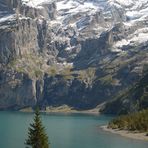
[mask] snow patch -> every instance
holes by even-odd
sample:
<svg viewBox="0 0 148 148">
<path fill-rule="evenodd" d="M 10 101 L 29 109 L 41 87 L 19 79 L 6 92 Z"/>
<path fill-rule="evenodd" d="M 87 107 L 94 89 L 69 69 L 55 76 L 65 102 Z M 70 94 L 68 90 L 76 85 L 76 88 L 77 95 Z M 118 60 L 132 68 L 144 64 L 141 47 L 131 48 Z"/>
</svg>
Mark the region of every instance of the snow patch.
<svg viewBox="0 0 148 148">
<path fill-rule="evenodd" d="M 131 42 L 125 39 L 121 39 L 123 40 L 117 42 L 115 45 L 115 46 L 119 48 L 125 45 L 127 45 Z"/>
<path fill-rule="evenodd" d="M 133 0 L 108 0 L 109 3 L 113 5 L 114 4 L 118 4 L 123 6 L 128 7 L 134 4 Z"/>
<path fill-rule="evenodd" d="M 41 8 L 41 5 L 44 3 L 48 3 L 52 1 L 50 0 L 22 0 L 22 4 L 28 5 L 30 7 L 36 7 Z"/>
<path fill-rule="evenodd" d="M 0 18 L 0 23 L 7 21 L 10 21 L 15 19 L 15 15 L 13 14 L 9 14 L 11 15 L 5 15 L 5 16 Z"/>
</svg>

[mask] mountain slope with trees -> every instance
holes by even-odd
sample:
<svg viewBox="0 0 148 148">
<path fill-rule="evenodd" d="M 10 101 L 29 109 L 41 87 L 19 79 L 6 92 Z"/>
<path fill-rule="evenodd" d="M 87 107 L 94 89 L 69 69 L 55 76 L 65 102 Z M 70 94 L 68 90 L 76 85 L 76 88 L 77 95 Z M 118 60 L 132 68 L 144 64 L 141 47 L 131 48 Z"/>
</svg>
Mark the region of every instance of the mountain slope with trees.
<svg viewBox="0 0 148 148">
<path fill-rule="evenodd" d="M 147 137 L 148 135 L 148 108 L 147 110 L 143 110 L 136 113 L 133 113 L 128 115 L 124 115 L 112 120 L 112 121 L 109 122 L 108 127 L 109 128 L 116 129 L 125 130 L 134 131 L 143 132 L 147 132 Z"/>
<path fill-rule="evenodd" d="M 134 112 L 139 111 L 143 109 L 147 109 L 148 107 L 148 70 L 144 71 L 144 74 L 140 81 L 137 83 L 132 87 L 128 90 L 123 92 L 120 94 L 113 100 L 107 103 L 106 104 L 104 108 L 102 110 L 103 113 L 112 114 L 127 114 L 131 112 Z"/>
</svg>

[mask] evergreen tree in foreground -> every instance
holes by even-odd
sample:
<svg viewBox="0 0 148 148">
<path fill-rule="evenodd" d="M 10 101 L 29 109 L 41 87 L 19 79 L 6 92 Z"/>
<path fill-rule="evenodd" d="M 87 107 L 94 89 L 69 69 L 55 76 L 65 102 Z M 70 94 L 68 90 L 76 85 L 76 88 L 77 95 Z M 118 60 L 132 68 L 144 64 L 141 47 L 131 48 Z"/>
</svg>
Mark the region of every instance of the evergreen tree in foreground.
<svg viewBox="0 0 148 148">
<path fill-rule="evenodd" d="M 29 130 L 28 135 L 28 139 L 27 139 L 25 144 L 32 148 L 49 148 L 48 137 L 45 132 L 45 128 L 43 127 L 42 122 L 40 116 L 39 109 L 36 109 L 35 113 L 34 122 L 34 123 L 29 125 L 32 126 L 27 130 Z"/>
</svg>

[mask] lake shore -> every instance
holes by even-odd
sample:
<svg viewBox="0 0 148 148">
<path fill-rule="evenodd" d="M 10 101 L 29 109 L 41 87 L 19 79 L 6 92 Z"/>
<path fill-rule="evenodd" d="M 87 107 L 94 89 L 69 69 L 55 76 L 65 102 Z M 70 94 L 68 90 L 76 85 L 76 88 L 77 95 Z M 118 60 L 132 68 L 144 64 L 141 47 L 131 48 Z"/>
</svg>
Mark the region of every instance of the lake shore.
<svg viewBox="0 0 148 148">
<path fill-rule="evenodd" d="M 48 113 L 57 113 L 68 114 L 73 113 L 88 114 L 94 114 L 99 115 L 100 113 L 99 114 L 100 107 L 97 107 L 93 109 L 87 110 L 77 110 L 70 107 L 66 105 L 62 105 L 64 106 L 55 107 L 49 106 L 51 107 L 46 107 L 46 110 L 41 110 L 41 112 Z M 28 107 L 30 108 L 26 108 L 19 110 L 22 112 L 33 112 L 32 108 Z"/>
<path fill-rule="evenodd" d="M 148 136 L 146 136 L 146 133 L 133 132 L 125 130 L 114 129 L 108 128 L 106 127 L 108 126 L 101 126 L 101 129 L 108 132 L 115 134 L 117 134 L 123 136 L 127 138 L 130 138 L 140 140 L 148 141 Z"/>
</svg>

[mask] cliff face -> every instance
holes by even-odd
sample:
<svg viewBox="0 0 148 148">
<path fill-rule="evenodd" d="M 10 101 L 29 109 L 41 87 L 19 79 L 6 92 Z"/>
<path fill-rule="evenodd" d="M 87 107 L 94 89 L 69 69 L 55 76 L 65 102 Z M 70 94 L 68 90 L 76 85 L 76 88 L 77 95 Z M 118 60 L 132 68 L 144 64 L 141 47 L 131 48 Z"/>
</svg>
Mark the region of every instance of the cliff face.
<svg viewBox="0 0 148 148">
<path fill-rule="evenodd" d="M 0 90 L 1 102 L 0 108 L 9 108 L 13 107 L 17 109 L 22 106 L 30 106 L 35 105 L 38 99 L 42 99 L 42 96 L 40 96 L 40 90 L 42 94 L 42 89 L 39 88 L 44 86 L 41 81 L 35 78 L 28 75 L 32 71 L 31 66 L 29 67 L 27 66 L 34 63 L 32 58 L 38 58 L 39 54 L 44 52 L 46 45 L 47 24 L 45 19 L 41 18 L 37 19 L 41 12 L 37 13 L 37 10 L 31 8 L 21 4 L 21 1 L 15 1 L 9 0 L 1 3 L 0 7 L 2 11 L 1 12 L 2 17 L 0 23 L 0 61 L 1 65 L 0 78 Z M 26 60 L 30 59 L 30 61 Z M 35 63 L 38 67 L 37 63 Z"/>
<path fill-rule="evenodd" d="M 130 85 L 139 79 L 143 69 L 143 65 L 146 65 L 148 60 L 147 50 L 148 40 L 144 37 L 148 34 L 148 30 L 146 27 L 147 17 L 142 14 L 143 7 L 140 8 L 139 13 L 142 15 L 137 18 L 131 17 L 129 14 L 129 10 L 133 10 L 133 6 L 131 4 L 127 4 L 105 1 L 100 2 L 96 1 L 63 1 L 65 0 L 57 1 L 43 0 L 39 1 L 31 0 L 10 0 L 4 1 L 0 0 L 0 108 L 5 109 L 10 108 L 17 109 L 28 106 L 33 106 L 37 103 L 44 107 L 50 105 L 58 106 L 59 105 L 66 104 L 79 109 L 83 109 L 92 108 L 96 106 Z M 136 2 L 135 7 L 141 5 Z"/>
<path fill-rule="evenodd" d="M 47 24 L 47 22 L 45 18 L 49 19 L 47 18 L 53 19 L 54 17 L 54 10 L 52 10 L 52 13 L 45 9 L 42 10 L 34 8 L 24 5 L 21 1 L 17 0 L 13 1 L 14 0 L 8 0 L 2 4 L 1 3 L 2 7 L 1 16 L 2 18 L 0 22 L 0 33 L 1 37 L 0 40 L 0 49 L 1 47 L 0 56 L 0 62 L 6 64 L 7 64 L 14 59 L 23 57 L 24 55 L 33 54 L 37 54 L 44 50 L 46 47 Z M 45 5 L 45 8 L 48 7 L 48 9 L 54 9 L 55 5 L 56 4 L 53 3 Z M 3 7 L 7 10 L 8 11 L 3 11 Z"/>
<path fill-rule="evenodd" d="M 14 8 L 16 8 L 18 5 L 20 1 L 18 0 L 4 0 L 6 1 L 0 0 L 1 6 L 1 10 L 5 11 L 8 10 L 12 12 Z"/>
</svg>

